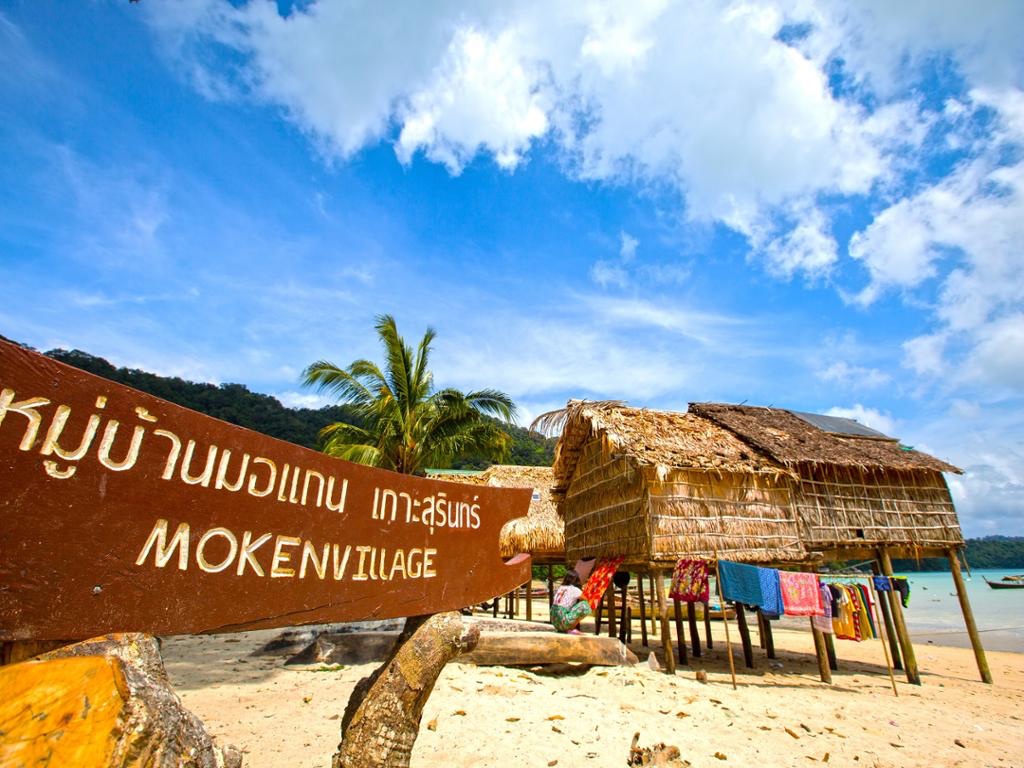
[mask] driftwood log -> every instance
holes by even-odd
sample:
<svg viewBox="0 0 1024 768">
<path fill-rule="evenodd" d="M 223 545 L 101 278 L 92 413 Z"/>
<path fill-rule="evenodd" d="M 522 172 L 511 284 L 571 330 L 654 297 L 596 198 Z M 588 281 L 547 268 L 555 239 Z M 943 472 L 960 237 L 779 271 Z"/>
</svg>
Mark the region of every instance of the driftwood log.
<svg viewBox="0 0 1024 768">
<path fill-rule="evenodd" d="M 64 765 L 126 768 L 145 765 L 157 768 L 239 768 L 242 755 L 232 747 L 217 748 L 199 719 L 184 708 L 168 681 L 155 638 L 139 634 L 110 635 L 59 648 L 34 660 L 0 668 L 0 733 L 0 765 Z"/>
<path fill-rule="evenodd" d="M 481 665 L 533 665 L 573 663 L 603 666 L 631 666 L 637 663 L 637 657 L 616 638 L 587 635 L 572 635 L 544 632 L 491 633 L 483 632 L 475 649 L 459 657 L 456 661 Z"/>
<path fill-rule="evenodd" d="M 424 617 L 409 617 L 386 662 L 370 676 L 359 681 L 351 696 L 342 721 L 342 740 L 332 762 L 332 768 L 404 768 L 409 765 L 412 749 L 418 734 L 423 708 L 443 667 L 455 656 L 474 647 L 479 637 L 479 630 L 474 624 L 464 628 L 460 613 L 450 612 Z"/>
</svg>

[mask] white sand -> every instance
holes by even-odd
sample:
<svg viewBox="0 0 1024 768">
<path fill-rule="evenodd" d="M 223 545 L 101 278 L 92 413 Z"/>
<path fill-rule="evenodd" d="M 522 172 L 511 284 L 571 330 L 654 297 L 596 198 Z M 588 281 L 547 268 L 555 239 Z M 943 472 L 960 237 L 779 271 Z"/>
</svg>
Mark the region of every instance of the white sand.
<svg viewBox="0 0 1024 768">
<path fill-rule="evenodd" d="M 916 646 L 924 685 L 914 686 L 897 676 L 898 699 L 893 695 L 879 641 L 836 642 L 840 668 L 829 687 L 819 681 L 810 631 L 776 630 L 777 667 L 754 644 L 755 669 L 745 669 L 737 646 L 738 690 L 731 689 L 721 622 L 714 622 L 715 648 L 670 677 L 643 664 L 630 668 L 597 668 L 558 674 L 499 667 L 480 668 L 454 663 L 445 668 L 427 705 L 412 766 L 624 766 L 633 734 L 639 730 L 642 747 L 662 742 L 676 745 L 694 766 L 801 766 L 824 761 L 840 766 L 1024 766 L 1024 654 L 988 653 L 995 685 L 980 683 L 971 650 L 927 645 Z M 278 633 L 266 631 L 232 635 L 166 638 L 163 649 L 168 671 L 186 706 L 202 718 L 215 737 L 242 749 L 249 767 L 328 766 L 340 735 L 340 720 L 353 685 L 376 666 L 369 664 L 332 671 L 283 667 L 283 657 L 254 657 L 249 654 Z M 644 661 L 647 656 L 636 629 L 633 648 Z M 708 685 L 695 680 L 696 669 L 707 670 Z"/>
</svg>

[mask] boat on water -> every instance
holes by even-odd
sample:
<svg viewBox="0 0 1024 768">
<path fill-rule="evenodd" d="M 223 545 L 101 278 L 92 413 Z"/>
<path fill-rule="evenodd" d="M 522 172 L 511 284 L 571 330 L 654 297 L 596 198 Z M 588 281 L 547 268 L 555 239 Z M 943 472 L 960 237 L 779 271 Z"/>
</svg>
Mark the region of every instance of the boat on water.
<svg viewBox="0 0 1024 768">
<path fill-rule="evenodd" d="M 994 581 L 990 580 L 986 577 L 984 577 L 985 582 L 993 589 L 1024 589 L 1024 575 L 1016 575 L 1014 576 L 1005 576 L 1001 581 Z"/>
</svg>

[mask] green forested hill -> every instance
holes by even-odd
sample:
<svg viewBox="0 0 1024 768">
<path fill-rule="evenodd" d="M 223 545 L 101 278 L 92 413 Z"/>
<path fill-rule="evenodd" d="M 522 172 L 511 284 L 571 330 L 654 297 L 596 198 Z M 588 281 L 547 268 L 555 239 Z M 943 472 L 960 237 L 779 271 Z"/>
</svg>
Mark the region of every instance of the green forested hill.
<svg viewBox="0 0 1024 768">
<path fill-rule="evenodd" d="M 81 351 L 56 349 L 45 353 L 51 358 L 183 406 L 288 442 L 316 449 L 318 433 L 325 425 L 338 421 L 355 422 L 351 412 L 343 406 L 332 406 L 316 409 L 284 407 L 275 397 L 250 391 L 245 385 L 232 383 L 219 385 L 192 382 L 176 377 L 165 377 L 139 370 L 115 367 L 106 360 Z M 525 429 L 501 425 L 512 436 L 513 444 L 508 463 L 541 466 L 550 466 L 553 460 L 555 440 L 542 437 Z M 485 468 L 489 463 L 474 457 L 465 457 L 452 463 L 455 468 Z"/>
<path fill-rule="evenodd" d="M 996 535 L 966 540 L 966 558 L 971 568 L 1016 569 L 1024 569 L 1024 537 L 1012 537 Z M 949 569 L 949 564 L 945 558 L 926 558 L 919 561 L 913 560 L 893 560 L 893 566 L 896 571 L 944 571 Z"/>
</svg>

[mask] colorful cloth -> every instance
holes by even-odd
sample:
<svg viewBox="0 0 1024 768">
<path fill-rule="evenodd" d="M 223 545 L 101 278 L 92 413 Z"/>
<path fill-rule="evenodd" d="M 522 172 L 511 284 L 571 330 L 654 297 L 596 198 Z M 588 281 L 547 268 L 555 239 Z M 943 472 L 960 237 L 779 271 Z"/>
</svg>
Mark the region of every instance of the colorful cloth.
<svg viewBox="0 0 1024 768">
<path fill-rule="evenodd" d="M 860 642 L 863 638 L 861 618 L 859 593 L 854 587 L 847 585 L 838 585 L 840 596 L 839 604 L 840 610 L 833 615 L 833 626 L 836 638 Z"/>
<path fill-rule="evenodd" d="M 832 604 L 832 594 L 829 586 L 822 584 L 820 589 L 823 611 L 822 616 L 811 616 L 811 622 L 813 627 L 824 633 L 832 634 L 833 630 L 832 615 L 833 617 Z"/>
<path fill-rule="evenodd" d="M 591 610 L 596 610 L 608 587 L 615 572 L 624 560 L 624 556 L 610 558 L 601 558 L 594 567 L 582 591 L 582 597 L 590 604 Z"/>
<path fill-rule="evenodd" d="M 683 558 L 678 561 L 673 571 L 668 598 L 688 602 L 707 602 L 709 598 L 709 581 L 708 566 L 707 561 L 687 559 Z"/>
<path fill-rule="evenodd" d="M 862 621 L 862 628 L 866 628 L 864 632 L 869 640 L 878 637 L 878 632 L 874 622 L 874 614 L 872 609 L 874 604 L 871 592 L 865 584 L 857 584 L 856 588 L 860 594 L 861 599 Z"/>
<path fill-rule="evenodd" d="M 817 575 L 813 573 L 779 571 L 778 572 L 784 610 L 787 615 L 798 616 L 823 616 L 823 607 L 821 603 L 821 592 Z"/>
<path fill-rule="evenodd" d="M 763 601 L 759 608 L 763 616 L 770 619 L 779 618 L 784 612 L 779 576 L 779 571 L 775 569 L 759 567 L 758 574 Z"/>
<path fill-rule="evenodd" d="M 875 590 L 881 592 L 887 592 L 892 590 L 891 583 L 889 576 L 879 576 L 877 575 L 873 577 L 873 585 Z"/>
<path fill-rule="evenodd" d="M 552 605 L 564 608 L 571 608 L 581 599 L 582 591 L 579 586 L 571 585 L 565 585 L 563 584 L 555 591 Z"/>
<path fill-rule="evenodd" d="M 910 586 L 906 577 L 892 577 L 892 585 L 895 591 L 896 591 L 900 594 L 902 606 L 905 608 L 909 608 L 910 592 Z"/>
<path fill-rule="evenodd" d="M 585 600 L 580 600 L 573 606 L 567 608 L 563 606 L 554 604 L 552 605 L 550 614 L 551 622 L 557 631 L 565 633 L 577 626 L 583 618 L 591 614 L 591 605 Z"/>
<path fill-rule="evenodd" d="M 725 600 L 756 606 L 761 606 L 764 602 L 759 573 L 760 569 L 754 566 L 721 560 L 718 563 L 718 572 L 721 583 L 722 594 Z"/>
</svg>

